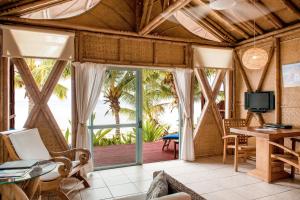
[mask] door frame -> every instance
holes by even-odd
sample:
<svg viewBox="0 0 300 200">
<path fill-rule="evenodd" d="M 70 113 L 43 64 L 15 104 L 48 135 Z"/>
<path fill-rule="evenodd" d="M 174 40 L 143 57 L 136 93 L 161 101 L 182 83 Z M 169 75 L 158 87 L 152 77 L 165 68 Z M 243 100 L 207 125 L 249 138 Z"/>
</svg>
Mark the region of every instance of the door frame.
<svg viewBox="0 0 300 200">
<path fill-rule="evenodd" d="M 141 165 L 143 164 L 143 155 L 142 151 L 143 151 L 142 129 L 142 109 L 140 109 L 142 105 L 142 95 L 138 95 L 143 93 L 142 92 L 142 73 L 141 69 L 137 68 L 117 67 L 109 67 L 105 70 L 112 70 L 129 71 L 133 71 L 135 72 L 136 80 L 135 82 L 136 86 L 136 101 L 135 105 L 136 109 L 136 119 L 135 123 L 123 124 L 119 124 L 95 125 L 93 124 L 92 120 L 89 120 L 89 124 L 88 128 L 89 134 L 92 134 L 95 129 L 119 128 L 136 128 L 136 132 L 135 153 L 135 162 L 122 164 L 112 165 L 97 167 L 94 168 L 94 171 L 106 169 L 110 169 L 124 167 L 128 166 Z M 93 151 L 94 145 L 93 147 L 92 138 L 91 140 L 91 146 L 92 148 L 91 153 L 91 157 L 94 158 Z"/>
</svg>

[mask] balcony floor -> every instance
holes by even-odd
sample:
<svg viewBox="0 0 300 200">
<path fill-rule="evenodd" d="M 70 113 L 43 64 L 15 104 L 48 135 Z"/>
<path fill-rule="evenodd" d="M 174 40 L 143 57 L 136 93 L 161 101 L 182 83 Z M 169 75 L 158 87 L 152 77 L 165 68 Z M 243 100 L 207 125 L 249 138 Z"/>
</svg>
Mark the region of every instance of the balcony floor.
<svg viewBox="0 0 300 200">
<path fill-rule="evenodd" d="M 122 164 L 133 163 L 135 162 L 135 144 L 131 144 L 127 145 L 119 145 L 101 146 L 95 146 L 93 151 L 94 163 L 94 167 L 99 167 Z M 163 141 L 157 141 L 153 142 L 143 143 L 143 163 L 150 163 L 162 161 L 174 160 L 174 144 L 172 141 L 168 150 L 162 152 Z"/>
</svg>

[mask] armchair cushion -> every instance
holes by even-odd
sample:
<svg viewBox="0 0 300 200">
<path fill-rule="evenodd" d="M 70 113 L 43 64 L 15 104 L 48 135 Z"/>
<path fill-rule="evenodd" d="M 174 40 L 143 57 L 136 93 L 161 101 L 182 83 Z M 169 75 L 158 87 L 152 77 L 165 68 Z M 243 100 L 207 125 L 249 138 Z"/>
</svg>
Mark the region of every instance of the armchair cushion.
<svg viewBox="0 0 300 200">
<path fill-rule="evenodd" d="M 59 163 L 55 169 L 49 173 L 46 174 L 40 177 L 41 180 L 44 181 L 51 181 L 56 179 L 62 176 L 59 173 L 58 169 L 59 165 L 62 165 L 62 163 Z M 77 161 L 72 161 L 72 168 L 74 168 L 80 164 L 80 161 L 75 160 Z"/>
<path fill-rule="evenodd" d="M 32 159 L 47 160 L 51 159 L 51 157 L 40 136 L 38 129 L 34 128 L 35 129 L 29 129 L 18 132 L 13 133 L 9 135 L 9 138 L 16 152 L 20 159 Z"/>
</svg>

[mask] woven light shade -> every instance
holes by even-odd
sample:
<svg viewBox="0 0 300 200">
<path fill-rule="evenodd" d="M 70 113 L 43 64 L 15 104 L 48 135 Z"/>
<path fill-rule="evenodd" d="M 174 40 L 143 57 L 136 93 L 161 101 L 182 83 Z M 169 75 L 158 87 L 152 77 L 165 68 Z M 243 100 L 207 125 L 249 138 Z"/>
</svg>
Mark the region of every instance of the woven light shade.
<svg viewBox="0 0 300 200">
<path fill-rule="evenodd" d="M 245 67 L 246 67 L 249 69 L 260 69 L 264 67 L 267 63 L 268 59 L 268 52 L 261 48 L 258 48 L 254 47 L 247 50 L 246 51 L 243 55 L 242 57 L 242 61 Z"/>
</svg>

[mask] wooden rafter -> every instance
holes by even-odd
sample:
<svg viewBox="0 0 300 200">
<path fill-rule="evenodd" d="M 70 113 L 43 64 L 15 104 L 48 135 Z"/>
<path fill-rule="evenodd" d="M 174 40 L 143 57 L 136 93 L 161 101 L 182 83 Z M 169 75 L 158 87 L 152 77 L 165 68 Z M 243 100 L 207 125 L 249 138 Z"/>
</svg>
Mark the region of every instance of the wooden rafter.
<svg viewBox="0 0 300 200">
<path fill-rule="evenodd" d="M 67 61 L 62 61 L 60 60 L 56 61 L 50 74 L 41 91 L 39 89 L 26 62 L 23 58 L 11 58 L 12 62 L 14 63 L 17 68 L 24 83 L 27 91 L 32 99 L 34 103 L 34 105 L 25 123 L 24 127 L 29 128 L 35 128 L 40 113 L 42 112 L 53 132 L 53 136 L 56 137 L 60 144 L 64 149 L 68 149 L 66 142 L 61 133 L 61 131 L 47 103 L 49 99 L 52 94 L 54 89 L 66 65 Z"/>
<path fill-rule="evenodd" d="M 269 10 L 267 6 L 263 5 L 265 4 L 259 0 L 248 0 L 250 4 L 251 2 L 264 16 L 276 29 L 279 29 L 283 27 L 284 26 L 284 22 L 278 17 L 270 10 Z M 252 2 L 255 1 L 255 4 Z"/>
<path fill-rule="evenodd" d="M 27 14 L 44 9 L 55 5 L 64 3 L 69 1 L 71 0 L 38 0 L 30 2 L 29 2 L 23 5 L 21 5 L 13 7 L 11 6 L 5 9 L 6 8 L 1 9 L 0 12 L 0 16 L 10 15 L 19 16 L 25 14 Z"/>
<path fill-rule="evenodd" d="M 216 99 L 218 95 L 226 74 L 226 70 L 219 70 L 212 87 L 210 86 L 206 75 L 204 69 L 200 68 L 194 70 L 195 72 L 196 77 L 202 90 L 202 92 L 206 100 L 205 104 L 201 113 L 201 115 L 199 121 L 195 130 L 196 135 L 195 133 L 194 137 L 197 137 L 197 135 L 201 131 L 199 131 L 201 126 L 203 123 L 204 116 L 205 116 L 209 109 L 211 109 L 212 113 L 221 136 L 222 136 L 223 132 L 222 123 L 222 119 L 218 108 L 216 103 Z"/>
<path fill-rule="evenodd" d="M 76 25 L 64 22 L 65 21 L 59 20 L 60 21 L 52 20 L 39 20 L 29 19 L 14 17 L 0 17 L 0 22 L 14 22 L 19 24 L 23 24 L 32 26 L 36 26 L 48 28 L 62 29 L 75 30 L 84 31 L 88 31 L 105 34 L 112 34 L 117 35 L 121 37 L 126 37 L 139 38 L 141 37 L 138 33 L 134 32 L 130 32 L 120 31 L 110 29 L 96 28 L 86 26 Z M 229 43 L 223 42 L 222 43 L 205 39 L 202 38 L 196 39 L 180 38 L 176 37 L 160 36 L 150 35 L 146 35 L 142 37 L 146 39 L 150 39 L 166 41 L 192 43 L 205 45 L 212 46 L 219 46 L 232 47 L 233 45 Z"/>
<path fill-rule="evenodd" d="M 219 40 L 228 42 L 233 43 L 231 42 L 236 42 L 237 40 L 227 32 L 220 26 L 215 23 L 213 25 L 209 20 L 208 22 L 208 17 L 204 18 L 200 18 L 196 15 L 192 9 L 187 9 L 191 7 L 187 6 L 187 8 L 182 8 L 182 12 L 189 17 L 201 27 L 205 29 L 210 33 L 219 39 Z"/>
<path fill-rule="evenodd" d="M 164 11 L 154 18 L 147 24 L 143 27 L 143 29 L 138 34 L 143 36 L 149 33 L 161 24 L 166 20 L 175 12 L 183 7 L 188 4 L 191 0 L 177 0 L 176 2 L 172 4 Z"/>
<path fill-rule="evenodd" d="M 281 0 L 287 8 L 295 14 L 300 21 L 300 10 L 295 6 L 297 5 L 293 5 L 295 4 L 289 0 Z"/>
<path fill-rule="evenodd" d="M 254 29 L 257 34 L 263 34 L 264 32 L 261 27 L 257 24 L 255 24 L 255 27 L 253 22 L 251 22 L 244 17 L 244 15 L 239 12 L 238 14 L 236 11 L 229 11 L 231 12 L 227 12 L 232 16 L 232 21 L 236 21 L 240 23 L 240 24 L 243 28 L 245 30 L 253 35 Z"/>
<path fill-rule="evenodd" d="M 234 24 L 232 24 L 228 18 L 229 17 L 227 17 L 221 13 L 217 11 L 213 10 L 211 10 L 208 16 L 212 16 L 210 17 L 214 18 L 222 24 L 223 24 L 229 28 L 232 32 L 234 32 L 244 38 L 247 39 L 250 37 L 247 33 Z M 207 6 L 207 4 L 202 0 L 196 2 L 201 6 Z"/>
</svg>

